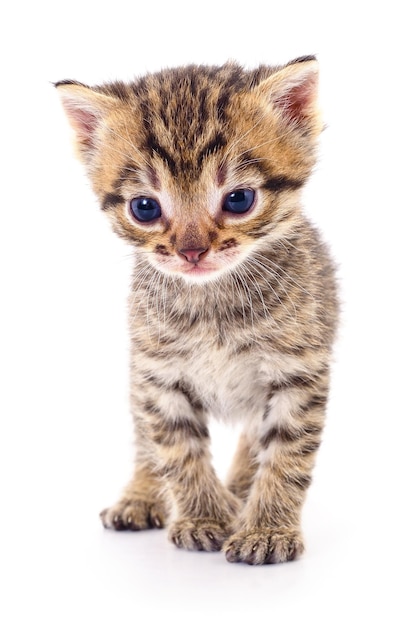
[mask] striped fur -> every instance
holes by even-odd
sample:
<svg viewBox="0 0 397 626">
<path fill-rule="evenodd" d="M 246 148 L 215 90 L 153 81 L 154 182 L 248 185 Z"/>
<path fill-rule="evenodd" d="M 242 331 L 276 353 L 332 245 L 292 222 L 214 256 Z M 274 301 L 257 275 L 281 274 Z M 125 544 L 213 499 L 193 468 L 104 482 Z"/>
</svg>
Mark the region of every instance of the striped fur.
<svg viewBox="0 0 397 626">
<path fill-rule="evenodd" d="M 251 72 L 231 63 L 219 67 L 189 66 L 150 74 L 130 84 L 114 83 L 92 88 L 69 80 L 57 84 L 68 118 L 76 132 L 76 146 L 101 205 L 117 233 L 135 247 L 136 258 L 130 305 L 131 335 L 131 401 L 136 437 L 136 468 L 120 502 L 101 513 L 105 527 L 132 530 L 168 525 L 170 539 L 179 547 L 195 550 L 224 550 L 227 560 L 257 564 L 281 562 L 298 558 L 303 549 L 299 518 L 321 438 L 329 384 L 329 363 L 337 320 L 337 301 L 332 260 L 318 234 L 301 212 L 300 191 L 315 164 L 317 136 L 322 128 L 316 105 L 317 63 L 314 57 L 304 57 L 279 68 L 262 66 Z M 221 484 L 210 463 L 209 415 L 245 425 L 226 485 Z M 224 195 L 245 187 L 255 191 L 255 204 L 246 214 L 236 215 L 222 210 Z M 161 208 L 161 216 L 148 223 L 139 222 L 130 211 L 131 198 L 153 197 Z M 192 262 L 183 254 L 186 250 L 199 251 Z"/>
</svg>

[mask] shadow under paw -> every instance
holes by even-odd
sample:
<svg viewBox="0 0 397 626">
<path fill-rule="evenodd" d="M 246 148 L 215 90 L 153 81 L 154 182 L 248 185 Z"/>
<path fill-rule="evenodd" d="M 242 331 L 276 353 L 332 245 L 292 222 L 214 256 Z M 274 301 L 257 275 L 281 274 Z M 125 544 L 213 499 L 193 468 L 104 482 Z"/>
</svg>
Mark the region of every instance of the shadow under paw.
<svg viewBox="0 0 397 626">
<path fill-rule="evenodd" d="M 179 548 L 183 548 L 188 550 L 205 551 L 217 551 L 221 550 L 223 544 L 231 532 L 228 525 L 213 519 L 205 518 L 187 518 L 178 520 L 171 526 L 169 533 L 169 539 Z"/>
<path fill-rule="evenodd" d="M 252 565 L 275 564 L 295 560 L 303 553 L 304 547 L 300 532 L 294 529 L 256 529 L 250 532 L 243 532 L 237 533 L 230 537 L 223 547 L 226 557 L 229 562 L 242 562 Z"/>
<path fill-rule="evenodd" d="M 100 517 L 105 528 L 112 529 L 119 531 L 124 530 L 130 530 L 135 531 L 153 528 L 163 528 L 166 520 L 166 514 L 165 509 L 161 502 L 152 502 L 139 499 L 123 499 L 112 507 L 104 510 L 100 513 Z"/>
</svg>

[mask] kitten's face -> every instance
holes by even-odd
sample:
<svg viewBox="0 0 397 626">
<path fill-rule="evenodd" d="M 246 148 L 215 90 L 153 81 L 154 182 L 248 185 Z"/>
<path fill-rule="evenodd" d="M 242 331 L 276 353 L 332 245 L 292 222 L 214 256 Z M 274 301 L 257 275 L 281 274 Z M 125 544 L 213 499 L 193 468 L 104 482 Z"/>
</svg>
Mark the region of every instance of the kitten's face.
<svg viewBox="0 0 397 626">
<path fill-rule="evenodd" d="M 143 240 L 140 249 L 147 253 L 147 258 L 154 267 L 168 274 L 179 274 L 189 281 L 200 282 L 214 278 L 238 265 L 249 253 L 256 241 L 248 234 L 254 222 L 263 212 L 266 202 L 259 178 L 254 172 L 240 176 L 238 184 L 222 176 L 226 168 L 215 159 L 209 159 L 198 178 L 182 187 L 178 178 L 173 179 L 166 170 L 158 174 L 163 183 L 155 187 L 132 185 L 128 182 L 122 188 L 122 196 L 129 198 L 113 215 L 116 230 L 122 229 L 124 236 L 137 235 Z M 164 169 L 161 164 L 157 163 L 156 171 Z"/>
<path fill-rule="evenodd" d="M 263 188 L 263 178 L 255 167 L 238 168 L 222 149 L 204 159 L 200 171 L 192 175 L 187 164 L 178 172 L 171 173 L 168 166 L 159 158 L 151 158 L 150 172 L 143 162 L 137 169 L 137 180 L 126 174 L 119 186 L 119 191 L 124 201 L 112 204 L 109 213 L 116 231 L 124 237 L 133 241 L 155 268 L 167 274 L 183 276 L 188 281 L 201 282 L 218 277 L 222 273 L 236 267 L 257 245 L 259 232 L 263 233 L 272 213 L 271 196 Z"/>
<path fill-rule="evenodd" d="M 77 134 L 79 151 L 87 167 L 93 186 L 117 233 L 133 243 L 155 268 L 167 274 L 181 276 L 189 282 L 206 282 L 234 269 L 250 257 L 256 248 L 283 236 L 294 221 L 298 205 L 297 196 L 313 165 L 315 139 L 319 131 L 319 123 L 313 107 L 317 63 L 310 59 L 280 69 L 262 68 L 256 72 L 245 72 L 233 64 L 217 68 L 193 67 L 167 71 L 146 77 L 132 85 L 113 84 L 92 90 L 82 85 L 60 83 L 64 105 Z"/>
</svg>

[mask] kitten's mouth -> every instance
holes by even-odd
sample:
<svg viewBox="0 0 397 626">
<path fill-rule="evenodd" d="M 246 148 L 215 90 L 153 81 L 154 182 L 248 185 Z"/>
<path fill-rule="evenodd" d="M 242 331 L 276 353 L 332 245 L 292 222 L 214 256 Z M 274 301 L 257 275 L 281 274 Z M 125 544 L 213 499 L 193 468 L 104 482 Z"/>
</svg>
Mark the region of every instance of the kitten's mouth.
<svg viewBox="0 0 397 626">
<path fill-rule="evenodd" d="M 219 271 L 221 268 L 218 263 L 215 263 L 211 260 L 206 259 L 195 263 L 188 263 L 181 265 L 180 270 L 183 274 L 195 275 L 199 275 L 210 274 Z"/>
<path fill-rule="evenodd" d="M 211 258 L 202 259 L 193 263 L 169 256 L 157 255 L 155 266 L 167 274 L 183 276 L 187 281 L 200 282 L 213 279 L 226 271 L 229 266 L 220 260 L 219 261 Z"/>
<path fill-rule="evenodd" d="M 185 272 L 183 273 L 194 274 L 202 274 L 209 273 L 215 269 L 215 268 L 210 267 L 201 265 L 202 264 L 195 264 L 183 270 Z"/>
<path fill-rule="evenodd" d="M 182 266 L 179 271 L 183 275 L 187 278 L 201 278 L 208 277 L 219 272 L 219 267 L 212 265 L 204 263 L 200 263 L 186 265 Z"/>
</svg>

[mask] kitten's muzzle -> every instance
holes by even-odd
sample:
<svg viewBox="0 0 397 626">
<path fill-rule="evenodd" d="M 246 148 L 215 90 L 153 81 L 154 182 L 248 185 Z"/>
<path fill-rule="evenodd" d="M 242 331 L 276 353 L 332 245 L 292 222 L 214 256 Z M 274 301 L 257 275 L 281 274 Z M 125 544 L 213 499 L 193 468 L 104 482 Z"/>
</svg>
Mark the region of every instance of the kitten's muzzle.
<svg viewBox="0 0 397 626">
<path fill-rule="evenodd" d="M 184 249 L 178 250 L 178 254 L 186 259 L 190 263 L 196 264 L 204 258 L 208 252 L 210 248 L 196 248 L 192 249 Z"/>
</svg>

